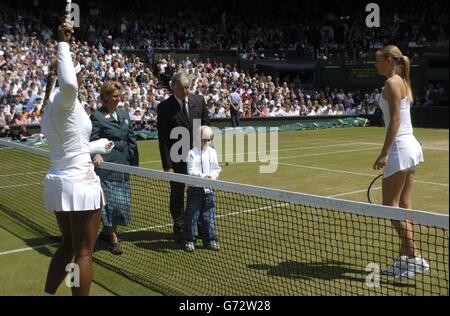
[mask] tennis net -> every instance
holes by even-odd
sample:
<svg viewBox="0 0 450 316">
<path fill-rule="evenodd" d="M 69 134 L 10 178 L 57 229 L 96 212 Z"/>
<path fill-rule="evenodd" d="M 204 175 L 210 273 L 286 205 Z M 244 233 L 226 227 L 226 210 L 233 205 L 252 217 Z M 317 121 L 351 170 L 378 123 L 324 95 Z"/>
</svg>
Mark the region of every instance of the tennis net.
<svg viewBox="0 0 450 316">
<path fill-rule="evenodd" d="M 118 257 L 110 253 L 107 242 L 97 241 L 94 257 L 95 262 L 164 295 L 352 295 L 448 295 L 449 284 L 448 265 L 448 215 L 405 210 L 220 181 L 214 181 L 151 170 L 104 163 L 103 168 L 129 176 L 128 186 L 130 193 L 130 225 L 119 228 L 119 236 L 124 253 Z M 43 180 L 50 165 L 46 151 L 0 140 L 0 145 L 9 146 L 0 150 L 1 211 L 49 238 L 59 240 L 59 232 L 53 213 L 44 210 L 43 193 Z M 207 250 L 199 240 L 193 253 L 185 252 L 183 246 L 173 241 L 170 211 L 170 182 L 183 183 L 187 185 L 212 188 L 216 195 L 216 228 L 221 247 L 220 251 Z M 399 239 L 390 220 L 413 220 L 417 245 L 430 265 L 430 271 L 401 281 L 380 272 L 393 261 L 399 250 Z"/>
</svg>

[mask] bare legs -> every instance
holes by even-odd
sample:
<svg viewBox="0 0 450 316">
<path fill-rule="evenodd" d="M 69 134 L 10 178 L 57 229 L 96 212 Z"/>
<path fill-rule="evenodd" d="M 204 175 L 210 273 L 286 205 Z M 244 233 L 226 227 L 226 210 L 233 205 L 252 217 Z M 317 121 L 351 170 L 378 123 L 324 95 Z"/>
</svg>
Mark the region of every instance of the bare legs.
<svg viewBox="0 0 450 316">
<path fill-rule="evenodd" d="M 408 171 L 406 172 L 399 172 L 387 178 L 384 178 L 382 183 L 383 191 L 383 205 L 408 209 L 412 209 L 412 194 L 414 179 L 414 171 Z M 414 238 L 413 225 L 412 221 L 392 221 L 393 226 L 399 235 L 401 242 L 400 251 L 400 255 L 411 257 L 415 257 L 420 255 L 420 253 L 416 246 Z"/>
<path fill-rule="evenodd" d="M 66 266 L 71 262 L 73 257 L 75 257 L 74 263 L 77 264 L 80 270 L 80 287 L 72 287 L 72 294 L 75 296 L 85 296 L 89 295 L 93 275 L 92 268 L 92 256 L 94 249 L 101 218 L 101 213 L 99 209 L 95 211 L 77 212 L 56 212 L 56 216 L 62 235 L 62 243 L 54 254 L 49 267 L 45 289 L 45 293 L 54 294 L 66 276 Z"/>
</svg>

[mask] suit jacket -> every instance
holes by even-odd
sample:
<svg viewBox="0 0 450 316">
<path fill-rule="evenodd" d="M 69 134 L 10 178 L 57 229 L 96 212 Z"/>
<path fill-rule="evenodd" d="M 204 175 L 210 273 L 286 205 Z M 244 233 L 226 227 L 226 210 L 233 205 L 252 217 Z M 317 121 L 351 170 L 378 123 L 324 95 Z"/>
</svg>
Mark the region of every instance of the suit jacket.
<svg viewBox="0 0 450 316">
<path fill-rule="evenodd" d="M 138 150 L 133 126 L 128 114 L 123 108 L 119 107 L 116 110 L 118 121 L 115 120 L 113 116 L 107 113 L 106 109 L 102 107 L 94 112 L 90 116 L 92 123 L 91 142 L 102 138 L 106 138 L 114 142 L 114 147 L 111 152 L 112 153 L 102 155 L 104 161 L 114 163 L 127 165 L 138 166 L 139 162 Z M 128 174 L 122 174 L 117 172 L 101 169 L 97 169 L 96 171 L 98 175 L 102 180 L 111 181 L 123 181 L 128 180 Z"/>
<path fill-rule="evenodd" d="M 194 119 L 200 119 L 202 125 L 209 125 L 209 118 L 206 103 L 203 97 L 189 94 L 188 98 L 189 116 L 190 120 L 187 120 L 181 107 L 174 95 L 173 95 L 159 104 L 157 108 L 157 126 L 160 152 L 163 168 L 165 169 L 173 168 L 175 172 L 187 174 L 186 158 L 189 150 L 193 148 L 193 134 L 192 132 Z M 170 152 L 173 145 L 180 141 L 182 136 L 180 134 L 177 139 L 170 139 L 170 132 L 177 127 L 184 127 L 188 129 L 190 137 L 189 142 L 190 146 L 188 151 L 183 151 L 179 147 L 178 154 L 182 155 L 182 162 L 176 162 L 171 159 Z"/>
</svg>

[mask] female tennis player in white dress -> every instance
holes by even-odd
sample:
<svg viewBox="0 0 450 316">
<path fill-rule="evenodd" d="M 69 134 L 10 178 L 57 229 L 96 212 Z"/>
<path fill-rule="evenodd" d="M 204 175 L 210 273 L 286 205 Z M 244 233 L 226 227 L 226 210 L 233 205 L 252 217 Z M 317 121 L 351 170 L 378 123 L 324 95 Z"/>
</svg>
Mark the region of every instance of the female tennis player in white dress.
<svg viewBox="0 0 450 316">
<path fill-rule="evenodd" d="M 100 209 L 106 203 L 101 186 L 99 177 L 95 173 L 90 153 L 107 153 L 112 148 L 112 143 L 104 139 L 90 144 L 91 121 L 77 98 L 78 87 L 81 83 L 81 68 L 78 63 L 75 67 L 71 57 L 69 41 L 74 29 L 65 16 L 58 29 L 57 64 L 57 77 L 60 88 L 54 90 L 49 98 L 49 104 L 45 107 L 41 123 L 42 130 L 47 140 L 52 165 L 44 181 L 45 203 L 47 209 L 55 212 L 58 224 L 62 234 L 62 243 L 58 248 L 53 257 L 49 267 L 45 288 L 45 295 L 54 295 L 66 275 L 66 267 L 75 256 L 74 262 L 79 268 L 79 286 L 72 288 L 72 295 L 89 295 L 92 278 L 92 257 L 101 217 Z M 48 85 L 53 86 L 50 74 Z M 47 93 L 53 89 L 49 88 Z"/>
<path fill-rule="evenodd" d="M 379 100 L 379 104 L 384 116 L 385 124 L 387 128 L 386 136 L 383 147 L 379 156 L 372 167 L 377 170 L 384 168 L 382 187 L 383 205 L 412 209 L 412 192 L 416 165 L 424 161 L 421 146 L 413 134 L 410 113 L 410 107 L 413 101 L 410 77 L 410 62 L 408 57 L 403 55 L 397 46 L 389 45 L 378 51 L 376 55 L 376 66 L 379 74 L 387 78 L 383 92 Z M 428 263 L 420 256 L 420 252 L 415 243 L 413 229 L 413 223 L 409 221 L 392 221 L 394 227 L 399 235 L 401 241 L 400 254 L 394 259 L 394 263 L 385 270 L 385 274 L 394 275 L 395 279 L 399 281 L 414 277 L 416 274 L 425 272 L 430 269 Z"/>
</svg>

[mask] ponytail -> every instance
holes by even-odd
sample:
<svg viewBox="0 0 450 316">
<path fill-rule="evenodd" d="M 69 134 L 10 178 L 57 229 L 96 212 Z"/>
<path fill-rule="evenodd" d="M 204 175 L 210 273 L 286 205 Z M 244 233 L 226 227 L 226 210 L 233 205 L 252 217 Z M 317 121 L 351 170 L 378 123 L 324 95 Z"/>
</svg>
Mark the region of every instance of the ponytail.
<svg viewBox="0 0 450 316">
<path fill-rule="evenodd" d="M 410 102 L 413 103 L 413 95 L 411 83 L 410 66 L 410 59 L 406 56 L 404 56 L 398 47 L 393 45 L 388 45 L 378 51 L 383 56 L 386 58 L 390 57 L 396 60 L 396 69 L 397 73 L 404 81 L 407 92 L 407 96 Z"/>
<path fill-rule="evenodd" d="M 410 60 L 407 56 L 403 56 L 399 58 L 401 59 L 400 60 L 399 75 L 402 77 L 405 83 L 407 90 L 407 96 L 410 102 L 413 103 L 413 99 L 411 83 L 410 66 Z"/>
</svg>

